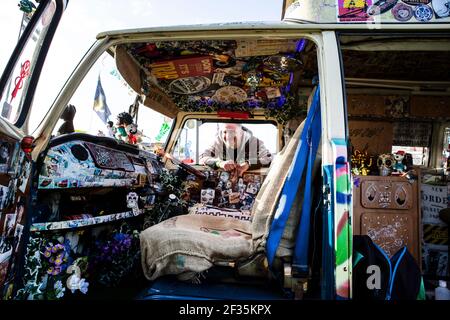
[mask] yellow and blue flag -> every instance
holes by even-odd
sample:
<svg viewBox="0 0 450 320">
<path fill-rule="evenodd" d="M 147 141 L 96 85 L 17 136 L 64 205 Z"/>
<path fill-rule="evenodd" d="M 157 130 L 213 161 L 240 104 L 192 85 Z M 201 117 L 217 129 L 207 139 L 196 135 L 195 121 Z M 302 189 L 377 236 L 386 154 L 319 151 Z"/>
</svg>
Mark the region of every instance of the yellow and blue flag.
<svg viewBox="0 0 450 320">
<path fill-rule="evenodd" d="M 100 76 L 99 76 L 96 90 L 94 99 L 94 103 L 93 108 L 94 110 L 104 123 L 106 124 L 111 113 L 108 106 L 106 101 L 106 97 L 102 86 Z"/>
</svg>

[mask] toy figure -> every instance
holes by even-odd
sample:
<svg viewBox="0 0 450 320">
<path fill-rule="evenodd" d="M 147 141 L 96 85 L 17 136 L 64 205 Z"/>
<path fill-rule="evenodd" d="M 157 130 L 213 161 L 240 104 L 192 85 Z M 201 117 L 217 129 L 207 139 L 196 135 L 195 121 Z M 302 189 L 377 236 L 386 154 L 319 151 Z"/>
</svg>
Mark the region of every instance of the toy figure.
<svg viewBox="0 0 450 320">
<path fill-rule="evenodd" d="M 403 161 L 405 157 L 405 152 L 401 150 L 400 150 L 393 154 L 393 156 L 396 162 L 393 166 L 393 168 L 396 172 L 401 173 L 403 173 L 406 169 L 406 167 Z"/>
<path fill-rule="evenodd" d="M 391 174 L 393 165 L 394 165 L 395 160 L 392 155 L 393 154 L 381 154 L 378 158 L 377 163 L 378 169 L 379 167 L 379 172 L 380 176 L 388 176 Z"/>
<path fill-rule="evenodd" d="M 127 134 L 128 140 L 127 142 L 131 144 L 137 144 L 137 126 L 133 123 L 128 125 L 125 128 L 125 130 Z"/>
<path fill-rule="evenodd" d="M 119 140 L 132 144 L 137 144 L 140 140 L 137 128 L 137 125 L 133 123 L 133 119 L 130 114 L 126 112 L 121 112 L 117 117 L 116 127 L 111 130 L 114 132 L 114 137 Z"/>
</svg>

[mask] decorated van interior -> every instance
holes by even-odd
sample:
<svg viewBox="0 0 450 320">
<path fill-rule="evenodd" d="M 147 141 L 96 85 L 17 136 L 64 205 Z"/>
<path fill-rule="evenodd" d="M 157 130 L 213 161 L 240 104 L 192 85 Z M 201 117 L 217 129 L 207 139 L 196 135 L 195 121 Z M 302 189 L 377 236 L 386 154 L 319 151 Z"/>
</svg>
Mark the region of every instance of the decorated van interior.
<svg viewBox="0 0 450 320">
<path fill-rule="evenodd" d="M 47 93 L 37 87 L 52 38 L 68 0 L 41 0 L 32 13 L 0 80 L 0 293 L 1 299 L 268 299 L 361 299 L 384 300 L 432 298 L 438 283 L 449 280 L 448 251 L 450 128 L 449 112 L 450 72 L 448 24 L 450 17 L 447 1 L 361 1 L 309 0 L 284 1 L 285 19 L 282 23 L 243 23 L 120 30 L 100 33 L 51 104 L 46 105 L 36 98 Z M 382 267 L 372 276 L 370 271 L 374 265 Z M 40 85 L 49 87 L 42 75 Z"/>
<path fill-rule="evenodd" d="M 124 42 L 109 48 L 100 57 L 78 86 L 53 130 L 49 144 L 39 153 L 31 188 L 32 200 L 28 207 L 32 212 L 28 244 L 22 248 L 25 258 L 16 265 L 18 282 L 12 291 L 18 299 L 91 298 L 123 298 L 158 299 L 177 289 L 176 296 L 191 297 L 254 298 L 266 299 L 320 297 L 321 275 L 321 157 L 316 155 L 320 138 L 320 100 L 316 46 L 309 38 L 239 39 Z M 240 144 L 245 155 L 243 163 L 235 157 L 232 169 L 222 165 L 225 161 L 217 161 L 218 154 L 205 155 L 224 133 L 230 134 L 230 126 L 243 135 Z M 303 130 L 313 132 L 315 139 L 310 153 L 312 164 L 294 162 Z M 278 226 L 282 233 L 268 237 L 274 214 L 284 206 L 289 218 Z M 302 252 L 304 264 L 299 272 L 292 264 L 298 238 L 302 238 Z M 289 173 L 295 163 L 305 166 L 302 185 L 288 181 L 303 178 Z M 306 186 L 310 186 L 308 214 L 299 223 Z M 64 295 L 61 283 L 73 283 L 74 290 Z M 275 243 L 271 259 L 267 259 L 266 242 Z M 94 107 L 83 105 L 87 94 L 94 96 Z M 280 204 L 278 198 L 291 193 L 289 205 Z"/>
<path fill-rule="evenodd" d="M 425 282 L 425 287 L 429 293 L 438 285 L 438 280 L 448 280 L 448 195 L 450 138 L 449 134 L 450 78 L 450 38 L 446 35 L 427 36 L 419 33 L 414 35 L 398 35 L 374 34 L 360 35 L 342 34 L 340 39 L 346 88 L 348 120 L 353 180 L 353 230 L 355 235 L 368 235 L 392 259 L 405 245 L 421 269 Z"/>
</svg>

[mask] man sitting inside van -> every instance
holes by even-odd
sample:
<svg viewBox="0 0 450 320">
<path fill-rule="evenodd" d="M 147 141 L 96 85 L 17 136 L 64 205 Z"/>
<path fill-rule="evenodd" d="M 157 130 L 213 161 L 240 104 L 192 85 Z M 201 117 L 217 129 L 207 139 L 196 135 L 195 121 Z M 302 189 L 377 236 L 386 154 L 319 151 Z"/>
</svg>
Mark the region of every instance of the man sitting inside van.
<svg viewBox="0 0 450 320">
<path fill-rule="evenodd" d="M 240 177 L 245 172 L 250 169 L 256 169 L 262 167 L 269 166 L 272 160 L 272 154 L 266 148 L 261 140 L 253 136 L 252 132 L 240 124 L 236 123 L 221 123 L 219 129 L 218 135 L 212 145 L 205 150 L 200 156 L 200 164 L 209 166 L 214 169 L 222 169 L 229 172 L 233 172 Z"/>
</svg>

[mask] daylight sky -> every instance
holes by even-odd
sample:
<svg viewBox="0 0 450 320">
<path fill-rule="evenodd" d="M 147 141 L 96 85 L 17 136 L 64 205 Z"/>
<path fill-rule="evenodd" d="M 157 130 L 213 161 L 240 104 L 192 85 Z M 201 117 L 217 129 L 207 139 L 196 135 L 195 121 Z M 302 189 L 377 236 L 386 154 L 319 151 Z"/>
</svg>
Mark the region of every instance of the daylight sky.
<svg viewBox="0 0 450 320">
<path fill-rule="evenodd" d="M 108 30 L 143 27 L 212 23 L 223 22 L 259 21 L 279 21 L 281 17 L 282 0 L 229 0 L 225 1 L 203 0 L 106 0 L 70 0 L 56 34 L 49 52 L 40 85 L 41 89 L 36 96 L 34 104 L 39 105 L 39 111 L 35 111 L 34 122 L 43 115 L 80 59 L 94 41 L 97 33 Z M 19 0 L 3 0 L 0 12 L 0 71 L 3 69 L 18 37 L 22 14 L 17 5 Z M 83 108 L 92 108 L 92 104 L 95 86 L 81 103 Z M 110 93 L 106 92 L 107 98 L 114 101 Z M 41 82 L 45 77 L 45 83 Z"/>
</svg>

